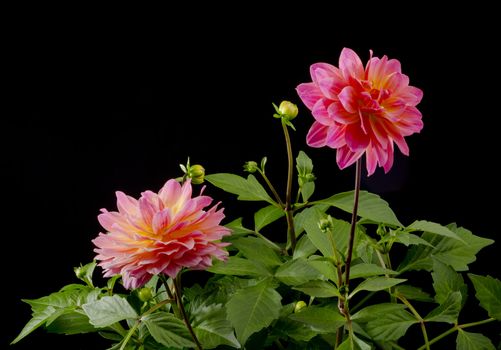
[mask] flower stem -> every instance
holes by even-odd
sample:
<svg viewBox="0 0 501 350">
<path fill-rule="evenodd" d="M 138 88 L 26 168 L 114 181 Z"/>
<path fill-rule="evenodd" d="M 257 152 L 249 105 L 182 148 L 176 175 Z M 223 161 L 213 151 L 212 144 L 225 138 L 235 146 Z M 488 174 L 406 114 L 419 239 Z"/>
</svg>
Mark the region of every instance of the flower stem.
<svg viewBox="0 0 501 350">
<path fill-rule="evenodd" d="M 159 274 L 159 277 L 165 288 L 168 296 L 170 300 L 174 300 L 177 301 L 177 300 L 170 289 L 166 276 L 162 274 Z M 176 317 L 180 318 L 182 317 L 178 308 L 177 303 L 171 303 L 172 308 L 174 313 Z"/>
<path fill-rule="evenodd" d="M 429 341 L 429 345 L 431 345 L 435 343 L 444 338 L 450 334 L 460 329 L 462 329 L 480 325 L 487 323 L 492 322 L 496 320 L 495 318 L 491 318 L 479 321 L 465 324 L 461 325 L 456 325 L 453 327 L 446 331 Z M 418 350 L 422 350 L 427 349 L 426 344 L 418 348 Z"/>
<path fill-rule="evenodd" d="M 271 191 L 277 202 L 280 206 L 280 207 L 284 208 L 285 206 L 277 192 L 275 188 L 266 175 L 261 169 L 258 169 L 258 173 L 259 172 Z"/>
<path fill-rule="evenodd" d="M 360 188 L 361 182 L 361 161 L 359 158 L 356 163 L 355 188 L 354 198 L 354 202 L 351 221 L 350 233 L 349 238 L 348 249 L 346 258 L 345 277 L 345 284 L 347 291 L 349 286 L 350 278 L 350 271 L 353 252 L 353 248 L 355 236 L 357 220 L 357 216 L 359 199 Z"/>
<path fill-rule="evenodd" d="M 178 306 L 186 326 L 192 338 L 196 345 L 198 350 L 203 350 L 203 349 L 190 323 L 185 310 L 184 306 L 182 302 L 181 292 L 182 292 L 180 277 L 179 276 L 175 278 L 174 277 L 175 298 L 176 296 Z"/>
<path fill-rule="evenodd" d="M 292 204 L 291 200 L 292 194 L 292 186 L 293 164 L 293 159 L 291 142 L 289 133 L 288 128 L 283 119 L 282 120 L 282 125 L 285 137 L 286 144 L 287 148 L 288 162 L 288 175 L 287 182 L 286 199 L 285 206 L 286 216 L 288 228 L 288 233 L 291 245 L 291 250 L 293 254 L 295 249 L 296 243 L 296 238 L 294 226 Z"/>
</svg>

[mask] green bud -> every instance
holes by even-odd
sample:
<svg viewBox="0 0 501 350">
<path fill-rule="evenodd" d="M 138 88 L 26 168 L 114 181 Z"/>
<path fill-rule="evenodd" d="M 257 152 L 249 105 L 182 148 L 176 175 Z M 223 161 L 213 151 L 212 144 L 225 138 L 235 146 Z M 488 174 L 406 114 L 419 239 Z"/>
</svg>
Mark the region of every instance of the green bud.
<svg viewBox="0 0 501 350">
<path fill-rule="evenodd" d="M 79 266 L 74 268 L 74 272 L 77 278 L 79 279 L 83 279 L 85 276 L 85 271 L 82 266 Z"/>
<path fill-rule="evenodd" d="M 295 305 L 294 309 L 294 313 L 300 312 L 301 310 L 307 306 L 307 304 L 303 301 L 298 301 Z"/>
<path fill-rule="evenodd" d="M 194 184 L 201 184 L 204 182 L 205 170 L 201 165 L 197 164 L 196 165 L 190 166 L 188 173 L 188 177 L 191 178 L 191 182 Z"/>
<path fill-rule="evenodd" d="M 281 116 L 285 117 L 286 119 L 291 120 L 295 118 L 298 114 L 298 106 L 288 101 L 282 101 L 278 109 Z"/>
<path fill-rule="evenodd" d="M 151 289 L 147 287 L 144 287 L 139 290 L 138 295 L 139 298 L 142 302 L 146 302 L 152 299 L 153 297 Z"/>
<path fill-rule="evenodd" d="M 249 161 L 244 164 L 244 171 L 251 173 L 253 173 L 257 171 L 258 169 L 258 164 L 254 161 Z"/>
<path fill-rule="evenodd" d="M 329 215 L 328 217 L 320 220 L 319 225 L 320 230 L 325 233 L 332 230 L 333 228 L 333 224 L 332 219 Z"/>
</svg>

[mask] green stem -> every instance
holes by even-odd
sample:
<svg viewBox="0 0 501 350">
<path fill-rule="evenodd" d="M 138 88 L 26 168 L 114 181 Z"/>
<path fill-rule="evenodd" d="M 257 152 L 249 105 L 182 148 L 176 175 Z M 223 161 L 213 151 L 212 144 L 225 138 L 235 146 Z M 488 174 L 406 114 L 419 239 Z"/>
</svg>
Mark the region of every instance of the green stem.
<svg viewBox="0 0 501 350">
<path fill-rule="evenodd" d="M 287 182 L 286 199 L 285 206 L 286 216 L 288 228 L 288 233 L 291 245 L 291 250 L 293 255 L 295 249 L 296 243 L 296 238 L 294 226 L 293 215 L 293 211 L 291 199 L 292 195 L 292 189 L 293 163 L 292 147 L 287 125 L 285 123 L 282 119 L 282 125 L 285 137 L 287 149 L 288 161 L 288 173 Z"/>
<path fill-rule="evenodd" d="M 268 245 L 271 248 L 280 253 L 283 253 L 283 249 L 273 242 L 265 237 L 264 235 L 257 231 L 254 231 L 254 234 L 258 237 L 264 240 Z"/>
<path fill-rule="evenodd" d="M 359 197 L 361 181 L 361 161 L 359 158 L 356 163 L 355 189 L 354 198 L 354 202 L 352 214 L 350 231 L 348 248 L 346 260 L 345 275 L 345 284 L 347 291 L 349 291 L 350 273 L 351 264 L 353 252 L 353 248 L 355 236 L 357 220 Z"/>
<path fill-rule="evenodd" d="M 356 312 L 359 308 L 365 304 L 365 302 L 366 302 L 376 294 L 376 292 L 371 292 L 368 294 L 361 300 L 352 308 L 349 310 L 353 313 Z"/>
<path fill-rule="evenodd" d="M 178 301 L 177 300 L 176 297 L 173 295 L 168 284 L 168 282 L 166 276 L 163 274 L 159 274 L 159 277 L 165 288 L 169 299 Z M 181 319 L 181 317 L 182 317 L 178 308 L 177 303 L 172 303 L 172 308 L 174 313 L 177 318 Z"/>
<path fill-rule="evenodd" d="M 280 206 L 280 207 L 284 208 L 285 206 L 277 192 L 275 188 L 269 180 L 267 176 L 265 174 L 261 169 L 258 169 L 258 171 L 261 175 L 264 180 L 271 191 L 277 202 Z"/>
<path fill-rule="evenodd" d="M 140 325 L 140 321 L 138 320 L 134 325 L 128 332 L 122 343 L 122 344 L 119 350 L 124 350 L 127 344 L 134 333 L 139 326 Z"/>
<path fill-rule="evenodd" d="M 188 330 L 192 338 L 196 345 L 198 350 L 203 350 L 203 349 L 195 333 L 187 316 L 184 306 L 182 302 L 182 297 L 181 291 L 182 293 L 181 282 L 179 276 L 175 278 L 174 277 L 174 282 L 175 294 L 177 301 L 177 303 L 183 319 Z"/>
<path fill-rule="evenodd" d="M 398 296 L 398 297 L 409 309 L 418 321 L 419 321 L 421 329 L 425 343 L 424 347 L 426 348 L 424 349 L 430 350 L 430 344 L 427 333 L 425 322 L 418 312 L 406 298 L 402 296 Z"/>
<path fill-rule="evenodd" d="M 334 349 L 337 349 L 341 343 L 342 342 L 343 334 L 343 327 L 339 327 L 336 331 L 336 338 L 335 345 Z"/>
<path fill-rule="evenodd" d="M 458 330 L 461 329 L 472 327 L 484 324 L 495 321 L 497 319 L 493 318 L 483 320 L 479 321 L 465 324 L 461 325 L 457 325 L 444 332 L 436 337 L 429 341 L 429 345 L 431 345 L 435 343 Z M 418 350 L 423 350 L 427 348 L 426 344 L 418 348 Z"/>
<path fill-rule="evenodd" d="M 113 324 L 109 326 L 107 326 L 116 332 L 123 337 L 125 337 L 127 333 L 127 332 L 119 322 L 117 322 Z"/>
</svg>

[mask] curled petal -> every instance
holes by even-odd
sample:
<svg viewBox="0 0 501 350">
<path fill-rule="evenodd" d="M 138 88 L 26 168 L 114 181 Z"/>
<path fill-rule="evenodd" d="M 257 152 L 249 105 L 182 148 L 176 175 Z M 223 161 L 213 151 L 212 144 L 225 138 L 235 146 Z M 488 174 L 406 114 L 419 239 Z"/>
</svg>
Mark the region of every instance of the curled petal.
<svg viewBox="0 0 501 350">
<path fill-rule="evenodd" d="M 348 48 L 344 48 L 341 53 L 339 61 L 339 68 L 344 78 L 347 80 L 351 77 L 358 79 L 363 79 L 365 74 L 363 65 L 358 55 L 352 50 Z"/>
</svg>

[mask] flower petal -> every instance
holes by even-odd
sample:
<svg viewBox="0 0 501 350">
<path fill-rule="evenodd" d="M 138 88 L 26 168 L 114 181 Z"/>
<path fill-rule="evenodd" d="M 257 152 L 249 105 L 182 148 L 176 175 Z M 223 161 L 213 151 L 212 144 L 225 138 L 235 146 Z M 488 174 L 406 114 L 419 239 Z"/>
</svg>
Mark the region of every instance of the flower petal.
<svg viewBox="0 0 501 350">
<path fill-rule="evenodd" d="M 362 128 L 361 123 L 353 123 L 346 126 L 345 134 L 345 138 L 347 146 L 349 147 L 351 151 L 355 152 L 366 149 L 369 144 L 370 139 L 368 135 L 363 132 Z"/>
<path fill-rule="evenodd" d="M 304 83 L 297 86 L 296 90 L 299 96 L 303 102 L 307 107 L 307 108 L 311 110 L 317 101 L 324 97 L 322 93 L 316 84 L 312 82 L 313 83 Z"/>
<path fill-rule="evenodd" d="M 340 55 L 339 62 L 339 68 L 341 72 L 343 77 L 347 80 L 351 77 L 358 79 L 364 79 L 365 74 L 363 65 L 358 55 L 352 50 L 348 48 L 343 48 L 343 49 Z"/>
<path fill-rule="evenodd" d="M 335 121 L 342 124 L 350 124 L 359 121 L 359 117 L 358 113 L 353 113 L 347 112 L 343 106 L 340 101 L 334 101 L 328 106 L 327 111 L 330 118 Z"/>
<path fill-rule="evenodd" d="M 340 169 L 343 169 L 351 165 L 363 155 L 363 150 L 358 151 L 356 152 L 352 152 L 347 145 L 344 146 L 337 149 L 336 160 L 338 165 Z"/>
<path fill-rule="evenodd" d="M 315 121 L 309 131 L 306 138 L 307 138 L 307 142 L 308 146 L 313 147 L 322 147 L 326 145 L 326 140 L 329 127 L 322 124 L 316 121 Z"/>
<path fill-rule="evenodd" d="M 356 90 L 351 86 L 347 86 L 339 93 L 338 97 L 343 107 L 347 112 L 352 113 L 358 113 L 358 109 L 357 94 Z"/>
</svg>

